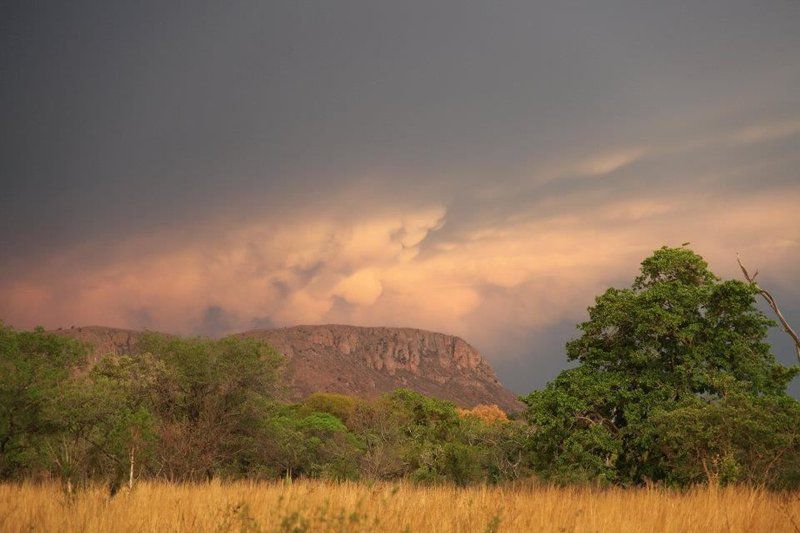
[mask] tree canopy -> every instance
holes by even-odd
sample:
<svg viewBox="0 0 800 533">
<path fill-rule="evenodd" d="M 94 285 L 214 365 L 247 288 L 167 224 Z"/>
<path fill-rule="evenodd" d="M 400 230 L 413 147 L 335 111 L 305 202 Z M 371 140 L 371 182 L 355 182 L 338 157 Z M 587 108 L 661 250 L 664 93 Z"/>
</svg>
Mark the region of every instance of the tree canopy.
<svg viewBox="0 0 800 533">
<path fill-rule="evenodd" d="M 0 480 L 56 476 L 71 488 L 91 480 L 106 480 L 114 492 L 122 484 L 141 477 L 157 477 L 177 481 L 205 480 L 212 477 L 253 479 L 306 476 L 339 479 L 392 479 L 406 477 L 422 482 L 497 482 L 527 475 L 526 424 L 499 417 L 482 419 L 469 412 L 462 416 L 453 404 L 404 389 L 370 400 L 319 392 L 299 403 L 280 401 L 283 357 L 270 346 L 254 340 L 232 337 L 217 340 L 148 334 L 139 340 L 136 355 L 107 354 L 90 367 L 86 363 L 87 346 L 41 329 L 20 332 L 0 326 Z"/>
<path fill-rule="evenodd" d="M 640 272 L 629 289 L 608 288 L 589 309 L 589 319 L 578 326 L 581 335 L 567 344 L 567 358 L 577 366 L 564 371 L 543 390 L 533 392 L 525 398 L 527 419 L 536 428 L 531 450 L 538 468 L 548 478 L 560 480 L 593 480 L 624 483 L 679 479 L 678 457 L 668 442 L 691 441 L 698 426 L 707 432 L 735 436 L 723 427 L 728 421 L 718 413 L 730 413 L 732 427 L 743 418 L 763 429 L 773 422 L 757 414 L 767 404 L 796 423 L 788 425 L 795 436 L 780 444 L 763 441 L 764 453 L 775 459 L 797 457 L 800 417 L 796 402 L 786 395 L 786 387 L 799 368 L 786 368 L 777 362 L 764 338 L 772 323 L 755 305 L 756 287 L 736 280 L 721 280 L 710 271 L 705 260 L 687 248 L 662 248 L 642 262 Z M 743 457 L 732 449 L 746 445 L 731 438 L 713 457 L 684 457 L 698 462 L 708 478 L 719 475 L 713 466 Z M 786 474 L 788 469 L 773 468 L 770 480 Z M 667 422 L 678 419 L 688 422 L 676 426 Z M 686 475 L 687 482 L 698 477 Z"/>
</svg>

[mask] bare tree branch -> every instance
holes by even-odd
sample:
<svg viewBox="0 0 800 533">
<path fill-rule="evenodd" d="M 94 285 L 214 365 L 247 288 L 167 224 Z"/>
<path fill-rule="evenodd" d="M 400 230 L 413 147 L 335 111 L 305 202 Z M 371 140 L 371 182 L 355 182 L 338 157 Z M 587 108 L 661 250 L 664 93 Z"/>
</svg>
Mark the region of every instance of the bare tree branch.
<svg viewBox="0 0 800 533">
<path fill-rule="evenodd" d="M 775 299 L 770 293 L 758 285 L 755 280 L 758 274 L 758 270 L 751 276 L 743 264 L 737 252 L 737 261 L 741 269 L 746 280 L 753 285 L 765 299 L 778 318 L 784 330 L 793 340 L 795 345 L 796 354 L 800 362 L 800 338 L 786 320 L 779 308 Z"/>
</svg>

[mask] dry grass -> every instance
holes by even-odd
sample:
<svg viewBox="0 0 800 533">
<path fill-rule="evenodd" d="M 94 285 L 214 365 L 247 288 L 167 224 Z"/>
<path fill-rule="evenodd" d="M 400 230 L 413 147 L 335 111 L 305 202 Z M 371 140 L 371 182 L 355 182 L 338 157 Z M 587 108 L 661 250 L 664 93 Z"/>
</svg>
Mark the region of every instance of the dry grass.
<svg viewBox="0 0 800 533">
<path fill-rule="evenodd" d="M 86 489 L 69 498 L 55 484 L 0 485 L 0 530 L 8 532 L 35 531 L 144 531 L 148 532 L 185 531 L 199 532 L 222 531 L 443 531 L 610 531 L 617 532 L 668 531 L 672 532 L 701 531 L 767 532 L 800 531 L 800 494 L 782 495 L 749 488 L 698 488 L 682 493 L 652 489 L 626 489 L 596 490 L 577 488 L 527 487 L 479 488 L 420 487 L 409 484 L 338 484 L 307 481 L 286 485 L 279 483 L 229 483 L 191 484 L 141 483 L 131 492 L 122 492 L 111 499 L 102 487 Z"/>
</svg>

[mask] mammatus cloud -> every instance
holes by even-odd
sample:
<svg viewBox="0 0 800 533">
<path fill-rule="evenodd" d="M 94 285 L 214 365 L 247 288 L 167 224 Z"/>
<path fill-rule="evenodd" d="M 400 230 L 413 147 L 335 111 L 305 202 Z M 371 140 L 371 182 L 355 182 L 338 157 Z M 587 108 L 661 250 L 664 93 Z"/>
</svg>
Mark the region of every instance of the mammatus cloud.
<svg viewBox="0 0 800 533">
<path fill-rule="evenodd" d="M 295 220 L 264 218 L 239 227 L 218 228 L 213 234 L 200 232 L 187 242 L 167 233 L 120 242 L 104 252 L 106 259 L 92 265 L 82 263 L 82 257 L 96 256 L 95 250 L 72 249 L 21 279 L 2 284 L 4 316 L 12 316 L 14 323 L 27 324 L 64 325 L 64 316 L 72 323 L 130 325 L 145 315 L 149 324 L 173 331 L 215 333 L 245 327 L 263 316 L 282 324 L 316 322 L 327 318 L 337 298 L 356 307 L 370 307 L 380 298 L 390 268 L 412 264 L 426 235 L 441 225 L 446 210 L 436 205 L 396 213 L 386 212 L 361 218 L 326 216 L 310 218 L 304 213 Z"/>
<path fill-rule="evenodd" d="M 202 233 L 189 240 L 175 240 L 167 233 L 119 243 L 105 251 L 105 262 L 82 263 L 86 250 L 72 250 L 23 275 L 0 284 L 0 314 L 18 326 L 88 324 L 154 328 L 183 333 L 221 334 L 261 325 L 288 325 L 300 323 L 343 323 L 411 326 L 457 333 L 481 347 L 497 346 L 505 336 L 541 331 L 565 321 L 579 322 L 594 296 L 612 284 L 628 284 L 640 260 L 662 244 L 678 245 L 688 239 L 722 276 L 737 277 L 735 255 L 737 251 L 783 287 L 790 287 L 800 254 L 799 188 L 795 187 L 776 193 L 746 195 L 709 205 L 708 198 L 687 196 L 631 197 L 589 206 L 578 198 L 552 215 L 518 214 L 508 220 L 474 229 L 451 228 L 446 207 L 437 204 L 399 209 L 388 205 L 360 216 L 349 213 L 299 213 L 295 219 L 265 217 L 237 227 L 222 227 L 210 234 Z"/>
<path fill-rule="evenodd" d="M 359 270 L 338 283 L 334 289 L 334 294 L 341 297 L 347 302 L 355 305 L 368 306 L 374 304 L 381 295 L 383 291 L 383 287 L 380 278 L 380 271 L 369 268 Z"/>
</svg>

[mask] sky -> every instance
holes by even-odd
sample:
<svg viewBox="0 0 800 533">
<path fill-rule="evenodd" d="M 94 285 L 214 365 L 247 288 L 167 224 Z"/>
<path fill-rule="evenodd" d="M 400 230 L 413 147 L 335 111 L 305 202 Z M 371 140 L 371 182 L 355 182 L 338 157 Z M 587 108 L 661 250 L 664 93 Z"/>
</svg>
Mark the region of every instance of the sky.
<svg viewBox="0 0 800 533">
<path fill-rule="evenodd" d="M 564 347 L 595 297 L 610 286 L 629 286 L 641 260 L 661 246 L 688 243 L 724 278 L 739 278 L 736 253 L 777 298 L 789 322 L 800 323 L 800 1 L 495 1 L 259 1 L 247 2 L 2 2 L 0 19 L 0 319 L 17 328 L 96 324 L 215 336 L 255 328 L 331 323 L 414 327 L 459 335 L 480 350 L 506 385 L 520 394 L 542 386 L 566 366 Z M 793 362 L 789 338 L 776 330 L 769 335 L 782 362 Z"/>
</svg>

